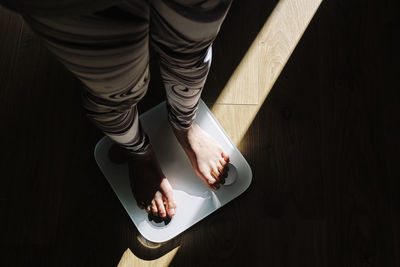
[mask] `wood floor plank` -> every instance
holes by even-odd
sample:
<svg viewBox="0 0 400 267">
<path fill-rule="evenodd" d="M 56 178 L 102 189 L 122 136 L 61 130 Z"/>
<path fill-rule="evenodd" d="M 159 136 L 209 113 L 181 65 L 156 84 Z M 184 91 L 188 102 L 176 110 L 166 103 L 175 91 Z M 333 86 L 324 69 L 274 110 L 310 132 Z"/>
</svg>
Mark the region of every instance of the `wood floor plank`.
<svg viewBox="0 0 400 267">
<path fill-rule="evenodd" d="M 315 13 L 323 0 L 281 0 L 275 8 L 268 20 L 260 32 L 255 44 L 258 48 L 258 58 L 252 64 L 258 65 L 258 77 L 259 81 L 258 92 L 259 105 L 261 105 L 265 100 L 279 75 L 286 64 L 290 56 L 306 30 Z"/>
<path fill-rule="evenodd" d="M 218 97 L 215 103 L 222 104 L 252 104 L 261 105 L 267 96 L 273 85 L 300 39 L 312 18 L 322 1 L 323 0 L 280 0 L 253 41 L 240 63 L 232 74 L 223 90 Z"/>
<path fill-rule="evenodd" d="M 232 140 L 237 147 L 240 143 L 244 135 L 247 131 L 252 121 L 249 120 L 249 114 L 255 114 L 259 108 L 255 105 L 239 105 L 219 104 L 215 104 L 212 109 L 212 111 L 218 121 Z"/>
<path fill-rule="evenodd" d="M 216 105 L 212 107 L 212 111 L 217 118 L 221 118 L 222 123 L 227 126 L 227 131 L 236 144 L 239 144 L 268 95 L 275 82 L 303 34 L 320 4 L 323 0 L 281 0 L 274 9 L 270 16 L 262 28 L 216 101 Z M 233 106 L 228 108 L 227 104 L 240 105 L 254 105 L 258 108 L 243 108 L 244 113 L 238 108 Z M 231 116 L 232 111 L 237 117 Z M 240 121 L 240 127 L 235 123 Z M 225 104 L 224 108 L 219 104 Z"/>
<path fill-rule="evenodd" d="M 158 259 L 146 261 L 141 259 L 136 256 L 128 249 L 125 251 L 120 261 L 117 266 L 120 267 L 129 267 L 133 266 L 138 267 L 165 267 L 169 266 L 179 247 L 177 247 L 169 252 L 168 254 L 164 255 Z"/>
<path fill-rule="evenodd" d="M 1 175 L 0 198 L 0 266 L 130 266 L 252 266 L 400 266 L 400 189 L 399 178 L 400 92 L 397 85 L 399 54 L 395 39 L 400 29 L 397 2 L 391 0 L 373 1 L 323 1 L 301 38 L 299 36 L 318 5 L 318 1 L 281 1 L 276 7 L 284 21 L 265 24 L 277 1 L 258 1 L 236 0 L 215 42 L 213 63 L 203 98 L 213 111 L 250 164 L 254 178 L 248 190 L 235 200 L 172 240 L 155 249 L 149 249 L 138 242 L 138 232 L 94 161 L 92 148 L 103 134 L 84 117 L 79 100 L 80 84 L 46 49 L 16 14 L 0 8 L 0 144 L 2 150 L 0 164 Z M 218 102 L 219 89 L 226 85 L 261 30 L 266 35 L 256 43 L 255 64 L 249 64 L 248 78 L 236 72 L 237 84 L 243 85 L 255 77 L 259 92 L 258 96 L 237 89 L 225 102 Z M 152 57 L 152 83 L 147 96 L 139 105 L 142 112 L 164 100 L 162 84 Z"/>
</svg>

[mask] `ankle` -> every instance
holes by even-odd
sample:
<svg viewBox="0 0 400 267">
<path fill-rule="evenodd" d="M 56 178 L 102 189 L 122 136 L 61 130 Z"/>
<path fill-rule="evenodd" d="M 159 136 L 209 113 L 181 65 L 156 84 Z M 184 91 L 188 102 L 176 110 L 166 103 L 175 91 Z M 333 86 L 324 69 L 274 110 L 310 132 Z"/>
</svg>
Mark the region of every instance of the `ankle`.
<svg viewBox="0 0 400 267">
<path fill-rule="evenodd" d="M 125 153 L 128 159 L 138 160 L 139 159 L 146 159 L 151 158 L 153 152 L 151 144 L 149 143 L 146 147 L 145 149 L 138 151 L 134 151 L 126 149 L 125 148 Z"/>
<path fill-rule="evenodd" d="M 175 123 L 171 121 L 169 121 L 169 123 L 171 127 L 175 133 L 181 133 L 185 134 L 186 133 L 192 128 L 195 123 L 195 121 L 193 121 L 188 125 L 182 126 L 177 123 Z"/>
</svg>

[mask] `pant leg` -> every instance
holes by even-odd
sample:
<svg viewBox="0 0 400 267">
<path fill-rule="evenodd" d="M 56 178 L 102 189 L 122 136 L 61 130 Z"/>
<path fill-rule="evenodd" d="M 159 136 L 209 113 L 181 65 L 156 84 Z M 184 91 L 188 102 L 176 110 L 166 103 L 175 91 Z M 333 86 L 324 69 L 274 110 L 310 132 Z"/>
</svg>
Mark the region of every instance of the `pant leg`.
<svg viewBox="0 0 400 267">
<path fill-rule="evenodd" d="M 167 96 L 168 119 L 174 127 L 181 129 L 185 129 L 189 128 L 194 120 L 198 106 L 199 99 L 210 68 L 212 53 L 212 43 L 217 35 L 221 25 L 230 7 L 232 0 L 151 0 L 151 33 L 151 40 L 153 46 L 160 56 L 160 64 L 161 72 Z"/>
<path fill-rule="evenodd" d="M 107 135 L 127 149 L 133 152 L 141 152 L 147 149 L 149 144 L 148 136 L 144 132 L 140 125 L 136 104 L 141 100 L 146 93 L 149 81 L 149 64 L 148 45 L 149 19 L 149 7 L 146 0 L 136 0 L 138 1 L 125 2 L 117 7 L 115 6 L 103 11 L 93 14 L 82 16 L 55 18 L 45 18 L 25 16 L 25 20 L 30 26 L 43 40 L 49 49 L 83 84 L 84 89 L 82 93 L 83 105 L 89 118 Z"/>
</svg>

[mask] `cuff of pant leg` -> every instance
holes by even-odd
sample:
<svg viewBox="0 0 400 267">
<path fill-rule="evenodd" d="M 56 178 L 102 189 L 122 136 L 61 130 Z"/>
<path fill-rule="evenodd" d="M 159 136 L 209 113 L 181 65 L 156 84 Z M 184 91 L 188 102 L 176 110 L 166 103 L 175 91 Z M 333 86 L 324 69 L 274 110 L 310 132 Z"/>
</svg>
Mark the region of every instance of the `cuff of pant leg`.
<svg viewBox="0 0 400 267">
<path fill-rule="evenodd" d="M 133 144 L 128 144 L 130 145 L 125 144 L 124 146 L 127 150 L 128 153 L 133 154 L 139 155 L 140 154 L 146 154 L 148 151 L 150 147 L 150 139 L 146 132 L 144 131 L 140 121 L 140 119 L 138 123 L 139 125 L 139 129 L 138 130 L 141 136 L 140 140 Z"/>
<path fill-rule="evenodd" d="M 177 130 L 188 130 L 191 126 L 194 120 L 191 121 L 187 123 L 183 124 L 179 123 L 174 120 L 169 116 L 168 115 L 168 120 L 169 122 L 172 126 L 174 128 Z"/>
<path fill-rule="evenodd" d="M 178 130 L 187 130 L 190 128 L 194 121 L 197 112 L 198 106 L 194 109 L 192 115 L 188 116 L 180 116 L 185 118 L 181 119 L 183 118 L 179 118 L 179 115 L 177 116 L 171 106 L 167 103 L 168 116 L 167 114 L 167 116 L 168 120 L 173 127 Z"/>
<path fill-rule="evenodd" d="M 128 154 L 139 155 L 145 154 L 149 151 L 150 145 L 150 139 L 146 133 L 144 133 L 144 136 L 141 147 L 138 149 L 131 149 L 133 148 L 125 147 L 125 148 Z"/>
</svg>

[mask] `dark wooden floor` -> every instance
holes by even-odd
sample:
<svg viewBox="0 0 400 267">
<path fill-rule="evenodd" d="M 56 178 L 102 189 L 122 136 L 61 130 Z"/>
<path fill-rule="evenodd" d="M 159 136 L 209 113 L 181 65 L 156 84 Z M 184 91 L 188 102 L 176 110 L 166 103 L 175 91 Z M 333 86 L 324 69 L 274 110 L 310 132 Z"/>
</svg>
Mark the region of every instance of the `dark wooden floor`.
<svg viewBox="0 0 400 267">
<path fill-rule="evenodd" d="M 170 266 L 400 266 L 400 117 L 398 76 L 399 48 L 395 38 L 399 31 L 398 9 L 393 1 L 365 1 L 325 0 L 321 6 L 239 147 L 253 169 L 253 183 L 244 195 L 158 249 L 150 250 L 143 247 L 136 241 L 137 231 L 94 161 L 92 148 L 102 135 L 85 117 L 79 103 L 79 83 L 48 52 L 17 15 L 0 8 L 0 117 L 1 129 L 0 266 L 116 266 L 126 248 L 142 259 L 155 259 L 180 246 Z M 236 0 L 215 44 L 213 66 L 202 97 L 211 106 L 220 92 L 207 88 L 222 88 L 269 14 L 276 2 Z M 140 103 L 140 110 L 144 111 L 163 100 L 164 95 L 154 67 L 153 81 L 145 100 Z M 224 47 L 230 56 L 224 58 Z"/>
</svg>

